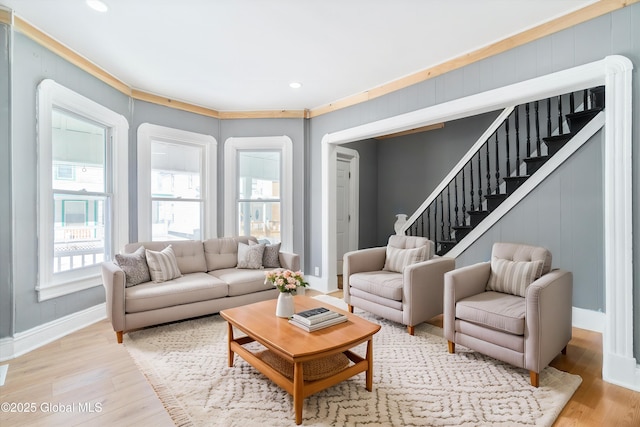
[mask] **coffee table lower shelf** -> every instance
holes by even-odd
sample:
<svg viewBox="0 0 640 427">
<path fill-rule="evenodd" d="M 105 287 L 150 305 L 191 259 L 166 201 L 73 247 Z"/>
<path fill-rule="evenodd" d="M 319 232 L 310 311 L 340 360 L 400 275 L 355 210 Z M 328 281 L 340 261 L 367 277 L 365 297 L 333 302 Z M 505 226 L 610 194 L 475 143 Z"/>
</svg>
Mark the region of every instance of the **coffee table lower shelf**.
<svg viewBox="0 0 640 427">
<path fill-rule="evenodd" d="M 371 336 L 341 348 L 304 357 L 293 359 L 272 348 L 268 349 L 280 357 L 293 364 L 293 380 L 287 377 L 243 346 L 257 340 L 247 336 L 234 338 L 233 324 L 228 323 L 229 355 L 228 365 L 233 368 L 234 358 L 234 353 L 239 355 L 248 363 L 283 389 L 293 396 L 296 424 L 302 424 L 302 410 L 304 398 L 337 384 L 362 372 L 366 372 L 366 390 L 372 391 L 373 383 L 373 341 Z M 326 377 L 310 381 L 304 381 L 303 363 L 334 355 L 341 352 L 353 363 L 340 371 Z M 366 341 L 366 354 L 364 358 L 348 349 L 354 347 Z"/>
</svg>

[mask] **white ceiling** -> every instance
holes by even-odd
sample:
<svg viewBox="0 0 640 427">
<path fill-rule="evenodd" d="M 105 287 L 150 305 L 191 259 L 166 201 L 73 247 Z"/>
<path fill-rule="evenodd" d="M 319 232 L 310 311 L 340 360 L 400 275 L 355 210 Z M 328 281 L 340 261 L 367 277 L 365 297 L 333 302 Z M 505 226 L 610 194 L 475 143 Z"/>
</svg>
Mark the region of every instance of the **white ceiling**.
<svg viewBox="0 0 640 427">
<path fill-rule="evenodd" d="M 87 7 L 84 0 L 0 0 L 0 4 L 14 10 L 18 16 L 82 55 L 134 89 L 222 111 L 281 110 L 312 109 L 365 91 L 433 66 L 495 42 L 595 2 L 591 0 L 180 0 L 102 0 L 110 7 L 107 13 L 99 13 Z M 290 81 L 299 81 L 304 85 L 299 89 L 289 88 Z"/>
</svg>

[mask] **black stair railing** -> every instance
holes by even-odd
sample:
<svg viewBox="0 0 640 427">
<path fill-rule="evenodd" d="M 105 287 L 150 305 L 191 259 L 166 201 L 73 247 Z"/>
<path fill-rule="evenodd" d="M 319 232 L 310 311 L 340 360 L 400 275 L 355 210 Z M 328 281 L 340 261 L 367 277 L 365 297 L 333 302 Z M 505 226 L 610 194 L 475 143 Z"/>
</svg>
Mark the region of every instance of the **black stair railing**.
<svg viewBox="0 0 640 427">
<path fill-rule="evenodd" d="M 430 196 L 431 202 L 416 215 L 412 215 L 413 220 L 406 229 L 405 234 L 426 237 L 435 242 L 437 254 L 445 254 L 534 173 L 604 107 L 604 86 L 560 95 L 515 106 L 512 111 L 451 179 L 435 197 Z M 575 105 L 575 100 L 582 98 L 582 108 Z M 545 135 L 541 135 L 541 121 L 544 121 Z M 559 132 L 552 136 L 554 128 Z M 525 135 L 520 134 L 524 128 Z"/>
</svg>

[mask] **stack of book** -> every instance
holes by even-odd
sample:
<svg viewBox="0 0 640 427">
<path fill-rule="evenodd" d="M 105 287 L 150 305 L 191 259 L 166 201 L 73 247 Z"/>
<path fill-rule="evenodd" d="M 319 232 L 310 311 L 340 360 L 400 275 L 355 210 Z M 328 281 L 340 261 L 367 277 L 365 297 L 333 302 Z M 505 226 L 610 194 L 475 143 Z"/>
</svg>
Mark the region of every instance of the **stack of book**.
<svg viewBox="0 0 640 427">
<path fill-rule="evenodd" d="M 309 332 L 317 330 L 347 321 L 347 316 L 323 307 L 319 307 L 317 308 L 311 309 L 296 313 L 289 319 L 289 322 L 294 325 Z"/>
</svg>

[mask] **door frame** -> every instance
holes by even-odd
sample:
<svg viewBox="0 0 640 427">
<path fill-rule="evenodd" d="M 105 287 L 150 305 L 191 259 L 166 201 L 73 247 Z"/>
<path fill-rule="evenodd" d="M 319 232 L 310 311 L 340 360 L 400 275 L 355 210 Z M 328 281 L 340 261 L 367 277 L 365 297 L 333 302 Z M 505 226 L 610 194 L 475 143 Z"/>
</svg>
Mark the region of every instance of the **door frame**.
<svg viewBox="0 0 640 427">
<path fill-rule="evenodd" d="M 359 154 L 357 150 L 347 148 L 340 146 L 336 146 L 336 165 L 338 160 L 349 161 L 349 170 L 350 174 L 349 185 L 349 209 L 348 213 L 350 217 L 350 221 L 348 222 L 349 242 L 346 252 L 358 249 L 359 235 Z M 337 179 L 336 181 L 336 189 L 337 187 Z"/>
</svg>

